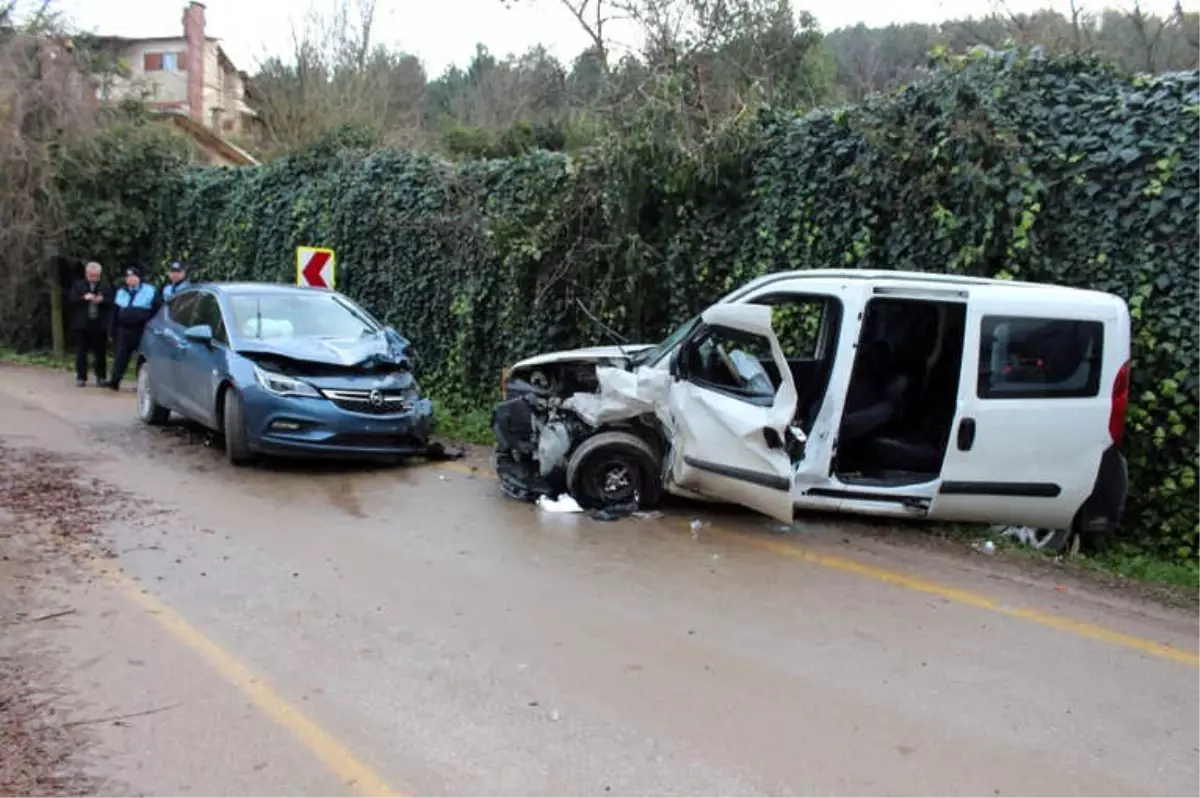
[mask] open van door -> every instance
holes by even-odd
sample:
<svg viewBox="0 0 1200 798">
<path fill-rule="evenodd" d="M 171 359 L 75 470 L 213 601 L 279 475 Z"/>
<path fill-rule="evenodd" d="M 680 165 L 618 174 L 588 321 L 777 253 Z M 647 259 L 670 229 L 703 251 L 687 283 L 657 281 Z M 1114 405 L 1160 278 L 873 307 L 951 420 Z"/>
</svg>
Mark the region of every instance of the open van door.
<svg viewBox="0 0 1200 798">
<path fill-rule="evenodd" d="M 787 523 L 793 518 L 793 461 L 789 453 L 798 442 L 789 428 L 795 413 L 797 395 L 788 364 L 771 326 L 771 310 L 768 306 L 747 304 L 717 304 L 702 313 L 702 322 L 678 350 L 672 365 L 673 380 L 667 401 L 672 433 L 672 452 L 668 478 L 678 487 L 709 498 L 739 504 Z M 780 384 L 773 384 L 762 361 L 775 363 Z"/>
</svg>

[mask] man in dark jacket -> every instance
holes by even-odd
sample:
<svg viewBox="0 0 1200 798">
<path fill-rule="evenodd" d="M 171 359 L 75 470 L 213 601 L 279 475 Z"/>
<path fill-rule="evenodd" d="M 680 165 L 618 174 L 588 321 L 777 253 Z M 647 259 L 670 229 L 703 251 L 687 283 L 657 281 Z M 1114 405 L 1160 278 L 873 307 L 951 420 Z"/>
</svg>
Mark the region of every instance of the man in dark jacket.
<svg viewBox="0 0 1200 798">
<path fill-rule="evenodd" d="M 138 349 L 145 326 L 157 308 L 158 293 L 152 285 L 142 282 L 139 270 L 133 267 L 125 269 L 125 284 L 114 293 L 112 323 L 116 349 L 113 376 L 107 386 L 117 392 L 133 353 Z"/>
<path fill-rule="evenodd" d="M 161 298 L 163 302 L 170 302 L 173 297 L 178 293 L 187 289 L 191 285 L 187 275 L 187 269 L 186 265 L 177 261 L 170 264 L 168 275 L 168 281 L 162 286 L 161 293 Z"/>
<path fill-rule="evenodd" d="M 68 295 L 69 327 L 75 342 L 76 351 L 75 366 L 78 387 L 86 386 L 88 354 L 92 353 L 95 376 L 97 386 L 106 382 L 106 354 L 113 296 L 112 287 L 102 276 L 102 269 L 99 263 L 90 262 L 86 265 L 84 278 L 74 281 Z"/>
</svg>

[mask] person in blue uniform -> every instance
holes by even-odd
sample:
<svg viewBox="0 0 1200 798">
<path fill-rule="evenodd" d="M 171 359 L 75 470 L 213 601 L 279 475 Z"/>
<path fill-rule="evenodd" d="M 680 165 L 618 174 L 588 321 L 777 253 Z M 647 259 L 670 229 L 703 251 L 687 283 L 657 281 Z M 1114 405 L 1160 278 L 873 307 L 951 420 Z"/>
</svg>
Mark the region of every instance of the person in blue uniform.
<svg viewBox="0 0 1200 798">
<path fill-rule="evenodd" d="M 139 269 L 130 267 L 125 270 L 125 284 L 116 291 L 113 301 L 113 311 L 111 315 L 114 339 L 116 343 L 114 368 L 108 387 L 117 392 L 134 351 L 138 349 L 145 326 L 158 307 L 158 293 L 153 286 L 142 281 Z"/>
<path fill-rule="evenodd" d="M 170 302 L 173 297 L 180 292 L 185 290 L 191 286 L 190 282 L 187 275 L 187 265 L 177 261 L 170 264 L 167 282 L 162 286 L 161 293 L 161 298 L 164 303 Z"/>
</svg>

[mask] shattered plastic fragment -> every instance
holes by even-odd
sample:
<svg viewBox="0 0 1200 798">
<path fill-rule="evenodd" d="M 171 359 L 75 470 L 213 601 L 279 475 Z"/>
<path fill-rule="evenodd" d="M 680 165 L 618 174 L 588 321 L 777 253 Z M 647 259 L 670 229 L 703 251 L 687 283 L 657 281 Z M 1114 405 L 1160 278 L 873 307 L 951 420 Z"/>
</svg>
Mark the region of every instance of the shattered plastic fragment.
<svg viewBox="0 0 1200 798">
<path fill-rule="evenodd" d="M 644 512 L 640 511 L 632 513 L 632 516 L 640 520 L 656 520 L 663 517 L 663 512 L 655 511 Z"/>
<path fill-rule="evenodd" d="M 637 500 L 621 504 L 612 505 L 597 509 L 591 510 L 587 513 L 592 519 L 600 521 L 615 521 L 636 514 L 639 505 Z"/>
<path fill-rule="evenodd" d="M 568 494 L 563 494 L 556 499 L 551 499 L 549 496 L 543 495 L 537 498 L 537 505 L 542 511 L 553 513 L 582 513 L 582 508 L 574 498 Z"/>
<path fill-rule="evenodd" d="M 541 477 L 546 477 L 562 464 L 571 445 L 571 437 L 566 425 L 560 422 L 551 422 L 542 428 L 538 443 L 538 455 L 539 469 Z"/>
<path fill-rule="evenodd" d="M 708 524 L 698 519 L 694 519 L 690 524 L 691 532 L 693 539 L 698 538 L 700 531 Z"/>
<path fill-rule="evenodd" d="M 439 442 L 430 442 L 427 447 L 425 455 L 427 459 L 435 461 L 444 461 L 462 459 L 465 455 L 465 448 L 461 446 L 455 446 L 448 449 L 445 445 Z"/>
</svg>

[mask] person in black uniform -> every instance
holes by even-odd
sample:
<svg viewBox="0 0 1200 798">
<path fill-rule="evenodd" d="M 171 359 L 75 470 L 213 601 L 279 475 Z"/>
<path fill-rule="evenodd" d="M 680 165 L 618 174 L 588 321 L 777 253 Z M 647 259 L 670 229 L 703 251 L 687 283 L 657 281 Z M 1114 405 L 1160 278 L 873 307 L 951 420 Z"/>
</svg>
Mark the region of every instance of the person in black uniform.
<svg viewBox="0 0 1200 798">
<path fill-rule="evenodd" d="M 158 307 L 158 292 L 151 284 L 142 282 L 139 269 L 130 267 L 125 270 L 125 284 L 115 292 L 113 303 L 112 325 L 116 348 L 114 371 L 108 387 L 115 391 L 119 390 L 121 381 L 134 352 L 138 349 L 145 326 Z"/>
<path fill-rule="evenodd" d="M 76 346 L 75 368 L 78 387 L 86 386 L 88 354 L 92 354 L 96 385 L 101 385 L 106 382 L 106 354 L 113 296 L 112 285 L 102 277 L 102 268 L 99 263 L 89 262 L 85 268 L 85 276 L 73 282 L 68 295 L 69 327 Z"/>
</svg>

